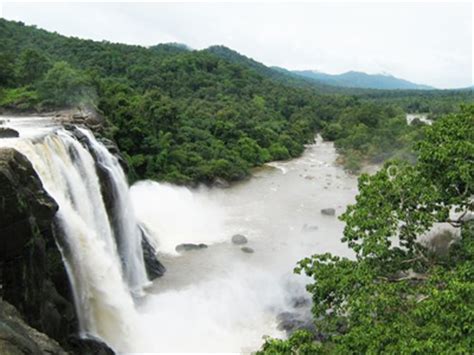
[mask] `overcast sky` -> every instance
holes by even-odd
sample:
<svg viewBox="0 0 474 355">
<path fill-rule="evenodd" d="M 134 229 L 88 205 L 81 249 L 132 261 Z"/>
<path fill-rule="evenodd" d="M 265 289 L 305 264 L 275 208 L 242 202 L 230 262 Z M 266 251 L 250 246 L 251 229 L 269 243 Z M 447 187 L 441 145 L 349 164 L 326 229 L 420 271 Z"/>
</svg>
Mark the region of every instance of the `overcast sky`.
<svg viewBox="0 0 474 355">
<path fill-rule="evenodd" d="M 223 44 L 267 65 L 281 66 L 290 69 L 312 69 L 330 73 L 339 73 L 351 70 L 364 71 L 370 73 L 388 72 L 395 76 L 441 88 L 465 87 L 473 84 L 472 31 L 472 3 L 394 3 L 390 4 L 364 3 L 357 4 L 327 3 L 195 3 L 4 3 L 1 10 L 4 18 L 18 20 L 67 35 L 93 39 L 147 45 L 165 42 L 180 42 L 198 50 L 214 44 Z"/>
</svg>

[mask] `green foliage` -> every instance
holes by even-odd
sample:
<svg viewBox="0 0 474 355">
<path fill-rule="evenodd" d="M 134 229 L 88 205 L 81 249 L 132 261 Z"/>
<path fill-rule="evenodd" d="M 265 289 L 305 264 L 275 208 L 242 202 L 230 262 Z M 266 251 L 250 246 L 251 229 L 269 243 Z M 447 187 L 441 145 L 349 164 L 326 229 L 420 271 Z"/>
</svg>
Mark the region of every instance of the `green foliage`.
<svg viewBox="0 0 474 355">
<path fill-rule="evenodd" d="M 288 340 L 272 339 L 271 338 L 267 340 L 260 351 L 256 352 L 256 355 L 268 354 L 271 355 L 290 354 L 301 355 L 314 355 L 323 353 L 321 344 L 314 340 L 314 335 L 307 331 L 299 330 L 293 333 Z"/>
<path fill-rule="evenodd" d="M 67 62 L 56 62 L 50 70 L 45 75 L 43 79 L 39 84 L 39 94 L 45 105 L 55 107 L 65 107 L 76 106 L 82 104 L 92 104 L 94 97 L 94 90 L 91 86 L 90 79 L 83 73 L 73 68 Z"/>
<path fill-rule="evenodd" d="M 16 67 L 16 76 L 17 80 L 20 84 L 25 85 L 35 83 L 44 76 L 47 71 L 51 68 L 51 63 L 47 57 L 44 54 L 33 49 L 25 49 L 20 55 L 17 62 Z"/>
<path fill-rule="evenodd" d="M 0 89 L 0 106 L 10 109 L 23 110 L 27 110 L 34 109 L 38 103 L 39 105 L 40 100 L 36 91 L 32 88 L 28 86 L 23 87 L 7 89 Z"/>
<path fill-rule="evenodd" d="M 414 166 L 401 161 L 388 163 L 374 176 L 362 175 L 359 180 L 359 194 L 354 205 L 348 207 L 341 219 L 346 222 L 343 239 L 354 252 L 355 258 L 350 259 L 328 254 L 314 255 L 300 261 L 295 271 L 306 275 L 314 280 L 307 288 L 313 299 L 312 312 L 316 329 L 328 339 L 318 344 L 321 353 L 356 353 L 474 353 L 474 221 L 468 222 L 461 218 L 466 213 L 474 211 L 472 200 L 474 175 L 472 168 L 474 157 L 473 141 L 474 125 L 474 106 L 462 108 L 460 113 L 443 117 L 426 130 L 424 139 L 416 147 L 418 161 Z M 431 252 L 420 240 L 420 236 L 437 222 L 446 222 L 461 228 L 461 235 L 443 252 Z M 292 354 L 292 340 L 271 340 L 262 347 L 261 353 Z M 310 347 L 315 343 L 309 334 L 302 342 Z M 450 213 L 453 209 L 457 210 L 459 218 L 453 219 Z"/>
<path fill-rule="evenodd" d="M 13 55 L 10 53 L 4 52 L 0 52 L 0 86 L 4 87 L 8 87 L 15 83 L 15 71 Z"/>
</svg>

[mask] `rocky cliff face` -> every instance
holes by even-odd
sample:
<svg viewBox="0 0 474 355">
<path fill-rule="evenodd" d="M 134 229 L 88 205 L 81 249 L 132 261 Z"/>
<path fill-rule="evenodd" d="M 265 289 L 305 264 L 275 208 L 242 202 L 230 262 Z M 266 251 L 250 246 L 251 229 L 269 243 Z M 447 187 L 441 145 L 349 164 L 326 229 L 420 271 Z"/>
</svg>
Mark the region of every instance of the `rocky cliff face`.
<svg viewBox="0 0 474 355">
<path fill-rule="evenodd" d="M 78 324 L 68 277 L 54 235 L 55 231 L 54 218 L 58 206 L 43 188 L 41 181 L 28 160 L 14 149 L 6 148 L 0 150 L 0 296 L 16 307 L 30 325 L 50 337 L 59 341 L 62 346 L 73 353 L 90 353 L 90 350 L 95 349 L 94 353 L 113 353 L 105 346 L 77 339 Z M 5 311 L 4 304 L 0 304 L 1 311 Z"/>
<path fill-rule="evenodd" d="M 55 238 L 54 216 L 58 208 L 56 203 L 43 188 L 40 180 L 30 163 L 25 157 L 14 149 L 6 148 L 0 150 L 0 296 L 17 308 L 28 324 L 59 342 L 66 349 L 77 354 L 98 353 L 107 354 L 113 352 L 102 344 L 81 340 L 77 337 L 78 325 L 68 278 Z"/>
<path fill-rule="evenodd" d="M 78 320 L 75 309 L 72 290 L 57 242 L 62 240 L 61 230 L 55 226 L 55 215 L 59 206 L 43 187 L 40 179 L 27 158 L 13 148 L 0 148 L 0 354 L 40 353 L 62 354 L 67 352 L 74 354 L 113 354 L 112 350 L 99 341 L 80 339 L 78 335 Z M 97 114 L 86 111 L 57 113 L 53 120 L 63 123 L 85 147 L 87 143 L 80 135 L 80 131 L 75 128 L 76 124 L 83 125 L 97 132 L 97 126 L 101 130 L 103 119 Z M 143 248 L 147 271 L 150 279 L 161 276 L 166 270 L 156 258 L 155 252 L 143 232 Z M 97 172 L 101 185 L 102 193 L 109 215 L 113 212 L 114 196 L 106 170 L 96 163 Z M 112 154 L 116 155 L 125 171 L 127 167 L 113 141 L 102 141 Z M 47 347 L 39 343 L 46 338 Z"/>
<path fill-rule="evenodd" d="M 0 299 L 0 354 L 9 355 L 38 354 L 67 355 L 67 354 L 56 341 L 50 338 L 44 334 L 39 332 L 25 323 L 19 312 L 12 306 L 6 302 Z"/>
</svg>

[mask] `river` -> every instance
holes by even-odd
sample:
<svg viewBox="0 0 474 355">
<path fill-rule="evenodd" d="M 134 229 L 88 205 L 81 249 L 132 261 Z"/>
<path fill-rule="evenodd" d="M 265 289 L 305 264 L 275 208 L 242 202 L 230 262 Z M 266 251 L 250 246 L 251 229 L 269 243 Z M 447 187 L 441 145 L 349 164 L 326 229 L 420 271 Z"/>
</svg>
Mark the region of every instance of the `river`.
<svg viewBox="0 0 474 355">
<path fill-rule="evenodd" d="M 345 173 L 335 162 L 337 155 L 332 144 L 318 139 L 315 144 L 309 145 L 302 157 L 286 162 L 271 163 L 254 171 L 252 178 L 226 189 L 213 189 L 203 188 L 195 190 L 147 181 L 136 183 L 131 189 L 131 195 L 138 218 L 152 231 L 161 254 L 160 259 L 169 270 L 163 277 L 155 281 L 139 307 L 143 337 L 140 351 L 181 352 L 251 352 L 261 347 L 263 335 L 284 336 L 284 332 L 277 329 L 277 314 L 287 311 L 293 312 L 294 298 L 309 297 L 304 288 L 308 280 L 304 277 L 291 273 L 297 261 L 312 254 L 328 252 L 345 256 L 351 255 L 346 246 L 340 242 L 344 225 L 336 217 L 321 215 L 321 208 L 336 208 L 336 216 L 341 214 L 347 205 L 353 202 L 357 189 L 357 178 Z M 249 240 L 248 245 L 255 253 L 244 253 L 239 246 L 231 244 L 231 236 L 237 233 L 245 235 Z M 208 248 L 176 254 L 174 247 L 181 243 L 206 243 Z"/>
</svg>

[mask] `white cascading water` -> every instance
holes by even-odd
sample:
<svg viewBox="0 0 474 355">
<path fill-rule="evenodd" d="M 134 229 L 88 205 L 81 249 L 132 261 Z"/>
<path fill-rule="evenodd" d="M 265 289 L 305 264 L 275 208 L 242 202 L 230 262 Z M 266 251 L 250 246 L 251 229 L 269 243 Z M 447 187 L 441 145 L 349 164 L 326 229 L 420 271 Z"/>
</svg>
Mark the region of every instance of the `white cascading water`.
<svg viewBox="0 0 474 355">
<path fill-rule="evenodd" d="M 59 242 L 72 285 L 82 336 L 96 337 L 102 339 L 116 350 L 121 352 L 128 351 L 131 340 L 137 337 L 133 325 L 137 316 L 130 288 L 139 289 L 148 283 L 145 270 L 138 226 L 129 199 L 127 182 L 116 158 L 86 130 L 80 130 L 86 135 L 99 163 L 110 173 L 117 205 L 115 209 L 120 210 L 120 217 L 114 221 L 110 221 L 103 199 L 94 159 L 88 150 L 67 131 L 60 129 L 35 142 L 24 139 L 16 140 L 12 146 L 22 153 L 29 159 L 49 194 L 55 199 L 59 206 L 56 218 L 65 238 Z"/>
<path fill-rule="evenodd" d="M 82 128 L 78 128 L 87 138 L 92 149 L 96 157 L 96 162 L 108 173 L 110 186 L 114 201 L 112 223 L 116 237 L 120 257 L 121 257 L 126 279 L 130 289 L 138 293 L 148 281 L 145 268 L 141 243 L 141 233 L 133 209 L 129 193 L 129 187 L 123 170 L 119 163 L 118 159 L 110 153 L 104 145 L 98 142 L 90 131 Z"/>
</svg>

